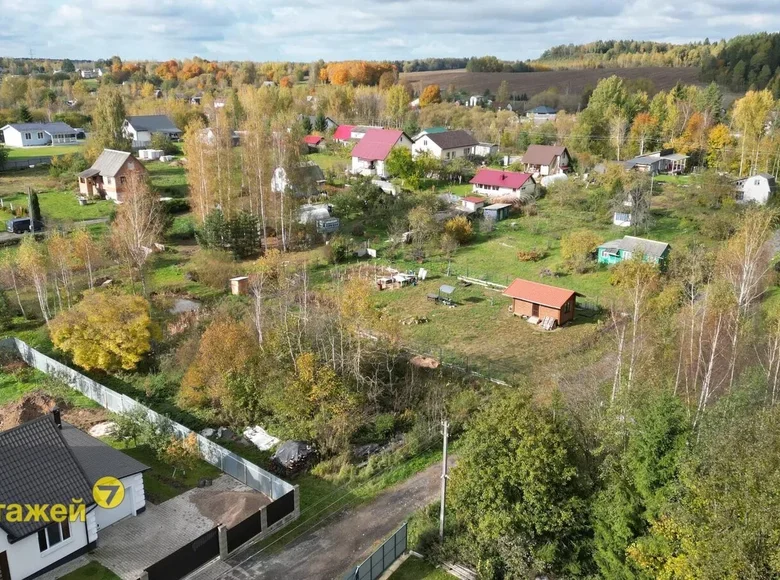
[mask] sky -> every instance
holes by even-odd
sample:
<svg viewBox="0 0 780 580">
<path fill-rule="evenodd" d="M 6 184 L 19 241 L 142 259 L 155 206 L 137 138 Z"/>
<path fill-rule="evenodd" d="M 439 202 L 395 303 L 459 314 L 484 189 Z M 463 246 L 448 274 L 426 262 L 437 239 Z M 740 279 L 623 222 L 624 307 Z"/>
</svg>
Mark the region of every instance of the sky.
<svg viewBox="0 0 780 580">
<path fill-rule="evenodd" d="M 198 56 L 212 60 L 297 61 L 362 59 L 373 60 L 494 55 L 506 60 L 523 60 L 538 57 L 545 48 L 561 44 L 589 42 L 600 39 L 628 39 L 676 42 L 728 38 L 741 34 L 780 30 L 780 0 L 483 0 L 227 0 L 0 0 L 3 25 L 0 29 L 0 56 L 30 56 L 50 58 L 95 59 L 118 55 L 125 60 L 162 60 Z"/>
</svg>

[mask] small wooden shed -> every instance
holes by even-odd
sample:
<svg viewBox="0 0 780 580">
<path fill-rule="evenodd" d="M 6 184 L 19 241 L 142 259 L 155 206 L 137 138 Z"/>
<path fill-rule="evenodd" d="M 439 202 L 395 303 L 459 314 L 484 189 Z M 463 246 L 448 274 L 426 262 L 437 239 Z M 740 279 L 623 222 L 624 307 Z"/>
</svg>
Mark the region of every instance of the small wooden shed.
<svg viewBox="0 0 780 580">
<path fill-rule="evenodd" d="M 483 213 L 485 218 L 495 221 L 501 221 L 508 218 L 511 204 L 503 203 L 494 203 L 483 208 Z"/>
<path fill-rule="evenodd" d="M 513 299 L 512 311 L 515 315 L 529 318 L 534 317 L 540 320 L 547 317 L 554 318 L 559 326 L 574 319 L 576 303 L 576 297 L 582 295 L 574 291 L 516 278 L 502 294 Z"/>
<path fill-rule="evenodd" d="M 232 295 L 247 295 L 249 290 L 249 278 L 246 276 L 241 276 L 230 279 L 231 291 Z"/>
</svg>

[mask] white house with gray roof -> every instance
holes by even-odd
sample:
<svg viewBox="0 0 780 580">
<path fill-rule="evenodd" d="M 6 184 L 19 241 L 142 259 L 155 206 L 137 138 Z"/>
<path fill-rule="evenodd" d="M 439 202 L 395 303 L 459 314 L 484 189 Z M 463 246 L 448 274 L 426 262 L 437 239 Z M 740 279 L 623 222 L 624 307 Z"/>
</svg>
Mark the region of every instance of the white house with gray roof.
<svg viewBox="0 0 780 580">
<path fill-rule="evenodd" d="M 181 136 L 182 132 L 167 115 L 144 115 L 142 116 L 130 116 L 126 118 L 123 124 L 123 132 L 125 137 L 131 139 L 133 148 L 141 148 L 148 147 L 151 143 L 152 135 L 157 133 L 166 135 L 173 140 L 178 140 Z"/>
<path fill-rule="evenodd" d="M 77 131 L 64 122 L 53 122 L 51 123 L 16 123 L 3 126 L 0 130 L 2 134 L 2 140 L 8 147 L 28 147 L 54 145 L 77 144 Z"/>
<path fill-rule="evenodd" d="M 773 175 L 766 173 L 759 173 L 754 175 L 736 180 L 737 194 L 737 201 L 746 203 L 753 202 L 761 205 L 765 205 L 776 191 L 776 181 Z"/>
</svg>

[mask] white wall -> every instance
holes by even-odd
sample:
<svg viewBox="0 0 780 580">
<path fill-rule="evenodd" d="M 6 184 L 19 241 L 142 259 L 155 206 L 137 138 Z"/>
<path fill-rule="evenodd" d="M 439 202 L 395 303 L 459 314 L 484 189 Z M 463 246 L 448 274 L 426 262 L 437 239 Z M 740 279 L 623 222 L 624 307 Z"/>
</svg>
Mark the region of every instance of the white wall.
<svg viewBox="0 0 780 580">
<path fill-rule="evenodd" d="M 435 143 L 425 135 L 423 135 L 414 142 L 412 146 L 412 151 L 413 157 L 417 157 L 420 153 L 426 152 L 430 153 L 434 158 L 441 159 L 442 157 L 442 149 Z"/>
<path fill-rule="evenodd" d="M 95 516 L 99 531 L 128 516 L 135 516 L 138 510 L 143 508 L 145 504 L 145 496 L 143 480 L 143 476 L 139 473 L 120 479 L 125 488 L 125 496 L 119 505 L 111 509 L 106 509 L 99 506 L 95 508 Z"/>
<path fill-rule="evenodd" d="M 22 579 L 33 574 L 42 569 L 55 563 L 87 545 L 88 541 L 87 529 L 90 519 L 94 522 L 94 513 L 90 511 L 87 515 L 87 523 L 79 521 L 70 522 L 70 531 L 71 537 L 43 553 L 40 552 L 37 532 L 13 544 L 8 543 L 6 534 L 0 530 L 0 552 L 7 551 L 10 575 L 13 580 Z"/>
<path fill-rule="evenodd" d="M 51 141 L 51 136 L 47 133 L 41 130 L 33 130 L 20 132 L 14 128 L 10 127 L 3 131 L 5 142 L 6 145 L 14 147 L 39 146 L 48 145 Z M 30 138 L 25 138 L 28 133 Z"/>
<path fill-rule="evenodd" d="M 473 192 L 476 193 L 488 196 L 490 198 L 520 197 L 520 194 L 533 194 L 535 191 L 535 183 L 529 178 L 519 190 L 506 187 L 500 187 L 496 189 L 481 186 L 477 184 L 473 184 Z"/>
<path fill-rule="evenodd" d="M 768 203 L 770 192 L 770 188 L 768 180 L 766 178 L 759 176 L 751 177 L 746 180 L 742 188 L 744 202 L 749 202 L 751 201 L 762 205 Z"/>
</svg>

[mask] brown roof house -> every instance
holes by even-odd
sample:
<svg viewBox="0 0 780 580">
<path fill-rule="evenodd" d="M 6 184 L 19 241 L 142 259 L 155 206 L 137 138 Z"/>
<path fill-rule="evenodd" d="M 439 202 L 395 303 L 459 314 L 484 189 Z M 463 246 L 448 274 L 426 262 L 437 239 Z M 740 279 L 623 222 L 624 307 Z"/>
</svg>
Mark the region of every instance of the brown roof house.
<svg viewBox="0 0 780 580">
<path fill-rule="evenodd" d="M 537 323 L 543 322 L 545 318 L 552 318 L 557 325 L 562 325 L 574 319 L 576 302 L 576 297 L 582 295 L 574 291 L 516 278 L 502 294 L 513 299 L 512 311 L 515 315 L 528 318 L 530 322 Z"/>
<path fill-rule="evenodd" d="M 527 172 L 543 176 L 559 174 L 568 171 L 570 163 L 570 156 L 566 148 L 562 146 L 530 145 L 522 159 L 522 163 L 525 164 Z"/>
<path fill-rule="evenodd" d="M 120 202 L 132 179 L 145 179 L 148 173 L 143 164 L 127 152 L 108 149 L 104 150 L 91 167 L 79 174 L 79 191 L 81 195 L 90 198 L 98 196 Z"/>
</svg>

